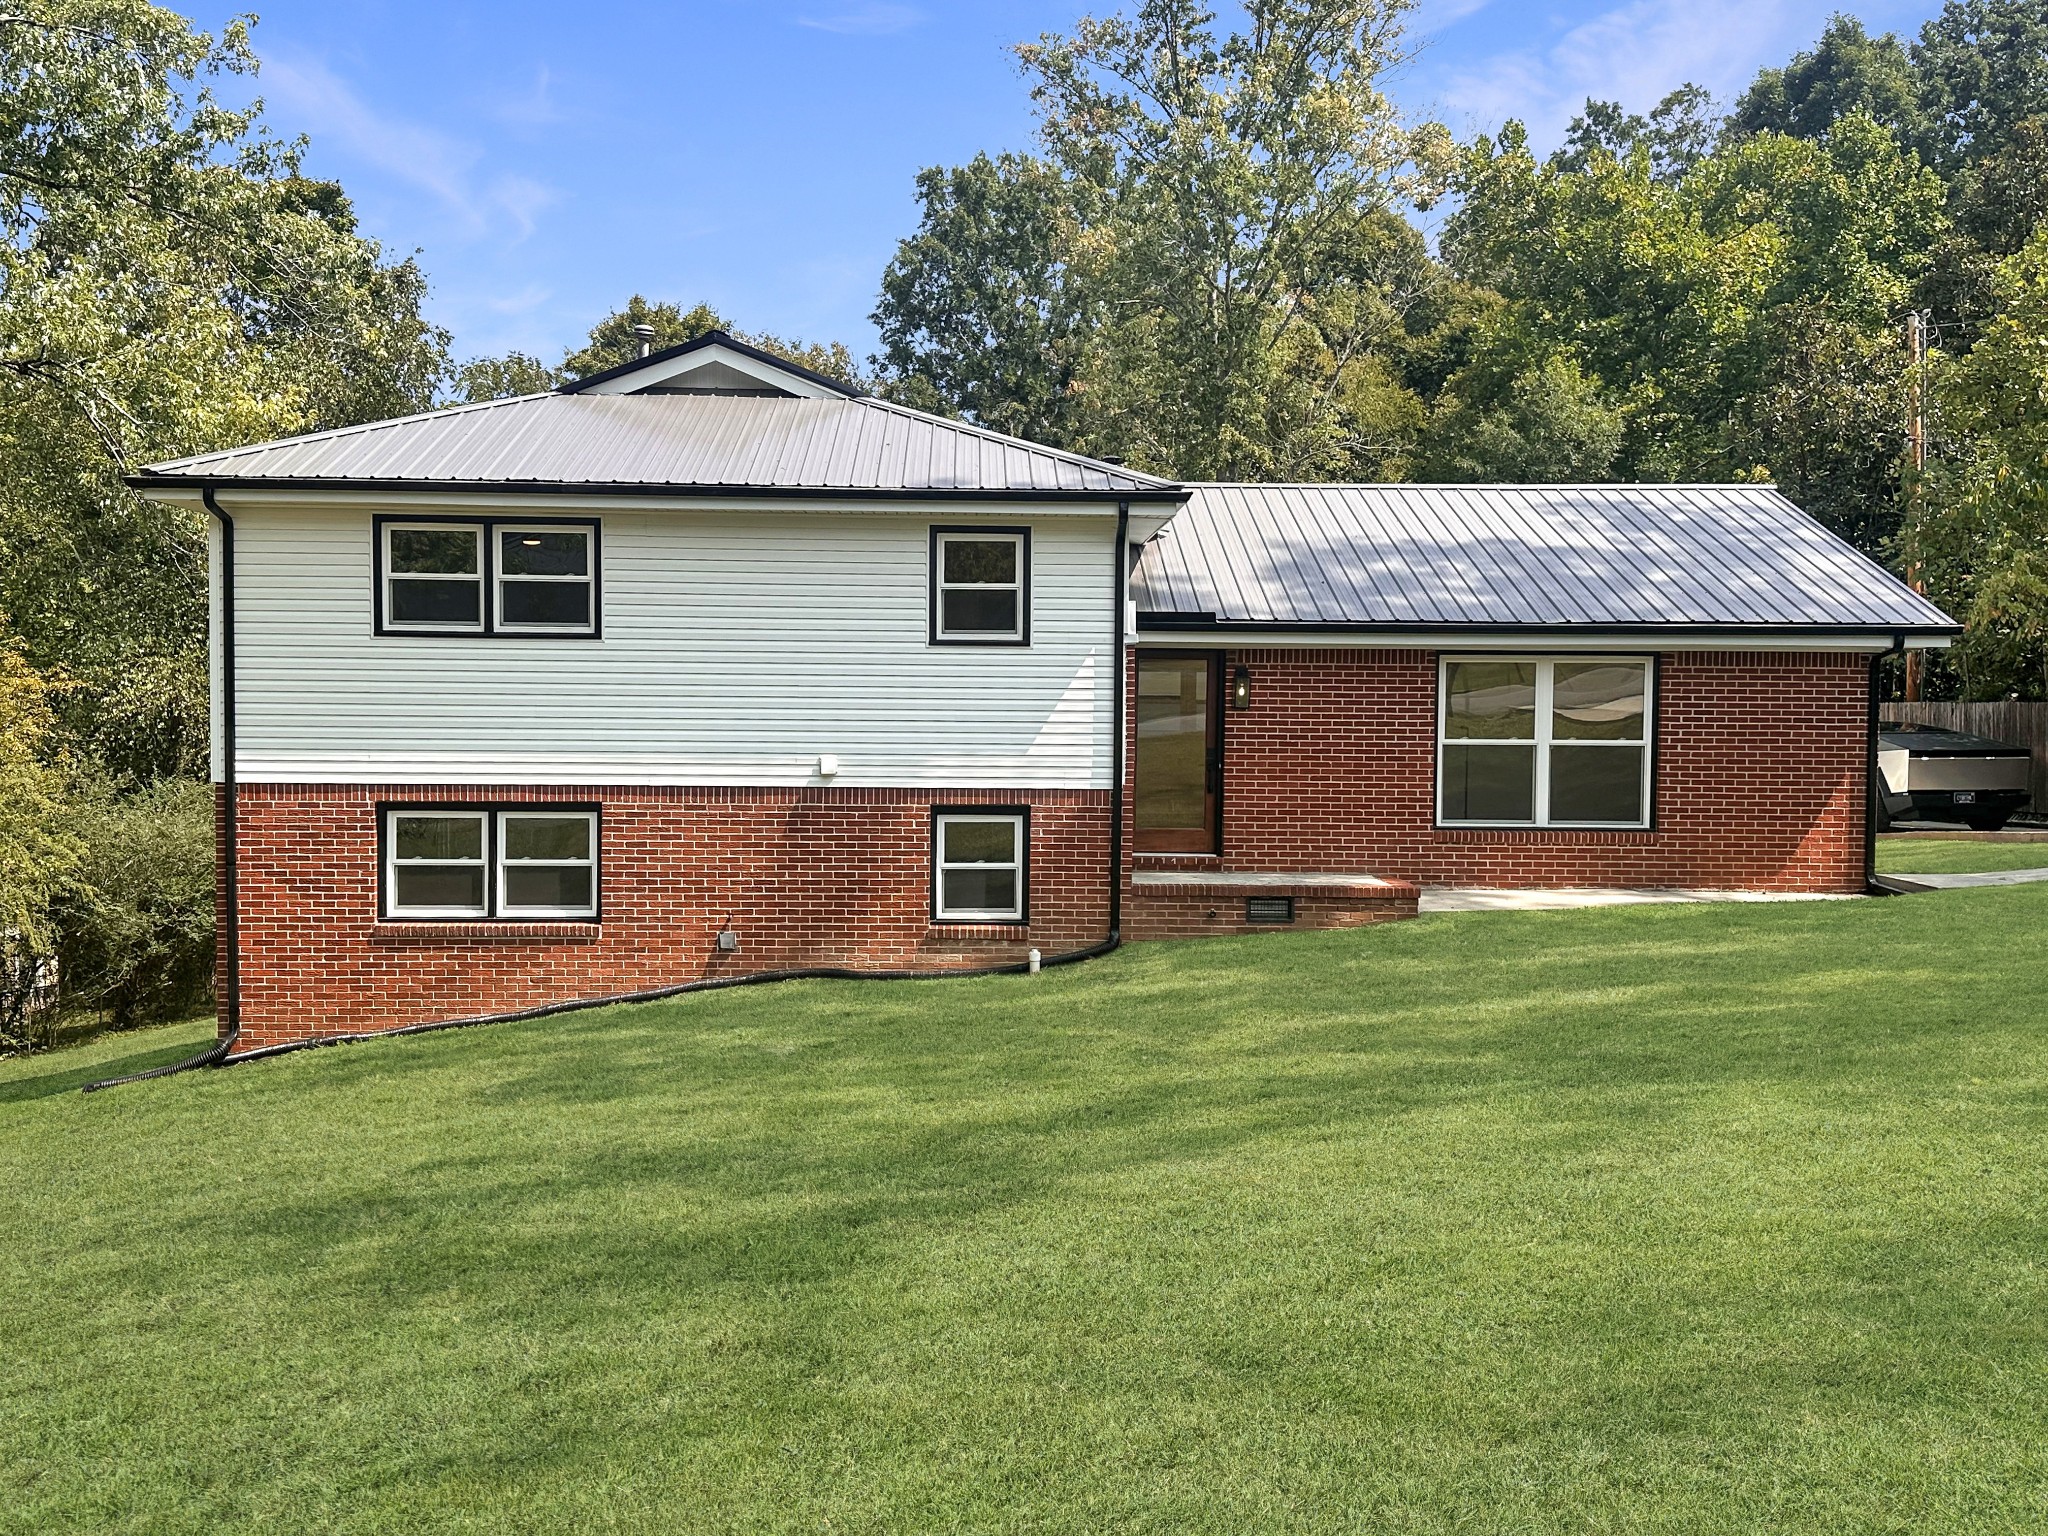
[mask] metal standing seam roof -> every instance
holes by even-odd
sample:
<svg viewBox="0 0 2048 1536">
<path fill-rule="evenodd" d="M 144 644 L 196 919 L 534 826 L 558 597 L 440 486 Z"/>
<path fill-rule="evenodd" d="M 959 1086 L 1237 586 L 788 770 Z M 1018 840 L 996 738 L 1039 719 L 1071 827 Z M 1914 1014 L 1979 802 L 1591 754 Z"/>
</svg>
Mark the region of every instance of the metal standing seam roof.
<svg viewBox="0 0 2048 1536">
<path fill-rule="evenodd" d="M 1131 494 L 1178 499 L 1179 489 L 1170 481 L 863 396 L 821 399 L 666 393 L 610 394 L 555 392 L 468 405 L 150 465 L 136 480 L 144 486 L 189 483 L 596 487 L 776 490 L 795 492 Z"/>
<path fill-rule="evenodd" d="M 1142 627 L 1434 628 L 1562 629 L 1579 626 L 1957 631 L 1946 614 L 1802 512 L 1773 488 L 1759 485 L 1587 485 L 1583 486 L 1275 485 L 1194 485 L 1189 502 L 1145 548 L 1132 584 Z"/>
</svg>

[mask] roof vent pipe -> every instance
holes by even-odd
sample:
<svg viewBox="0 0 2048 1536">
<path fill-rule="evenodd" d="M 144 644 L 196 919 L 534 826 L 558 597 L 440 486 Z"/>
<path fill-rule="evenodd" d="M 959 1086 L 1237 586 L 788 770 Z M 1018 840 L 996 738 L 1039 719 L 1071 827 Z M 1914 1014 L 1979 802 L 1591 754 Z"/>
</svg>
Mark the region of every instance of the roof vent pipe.
<svg viewBox="0 0 2048 1536">
<path fill-rule="evenodd" d="M 632 334 L 639 339 L 639 358 L 646 359 L 651 353 L 656 332 L 651 324 L 643 322 L 631 326 Z"/>
</svg>

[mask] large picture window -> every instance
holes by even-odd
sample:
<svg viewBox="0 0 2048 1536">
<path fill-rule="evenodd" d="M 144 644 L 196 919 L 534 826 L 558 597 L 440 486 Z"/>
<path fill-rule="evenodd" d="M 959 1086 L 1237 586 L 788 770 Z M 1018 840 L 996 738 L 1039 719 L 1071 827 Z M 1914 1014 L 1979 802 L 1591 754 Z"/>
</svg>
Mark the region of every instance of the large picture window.
<svg viewBox="0 0 2048 1536">
<path fill-rule="evenodd" d="M 477 808 L 471 807 L 388 807 L 384 813 L 383 915 L 392 918 L 455 919 L 593 918 L 598 914 L 598 811 L 581 807 Z"/>
<path fill-rule="evenodd" d="M 1444 659 L 1440 686 L 1439 821 L 1453 825 L 1568 827 L 1642 827 L 1648 825 L 1651 800 L 1651 718 L 1654 669 L 1646 658 L 1576 657 L 1572 658 L 1476 657 Z"/>
<path fill-rule="evenodd" d="M 930 639 L 935 644 L 1025 645 L 1029 640 L 1029 534 L 1023 529 L 933 529 L 931 547 Z"/>
<path fill-rule="evenodd" d="M 943 922 L 1023 922 L 1026 910 L 1026 851 L 1028 844 L 1028 816 L 1023 811 L 944 811 L 933 814 L 934 876 L 933 919 Z"/>
<path fill-rule="evenodd" d="M 599 527 L 595 521 L 405 519 L 396 517 L 376 519 L 377 595 L 376 631 L 381 634 L 531 636 L 593 636 L 599 632 Z"/>
</svg>

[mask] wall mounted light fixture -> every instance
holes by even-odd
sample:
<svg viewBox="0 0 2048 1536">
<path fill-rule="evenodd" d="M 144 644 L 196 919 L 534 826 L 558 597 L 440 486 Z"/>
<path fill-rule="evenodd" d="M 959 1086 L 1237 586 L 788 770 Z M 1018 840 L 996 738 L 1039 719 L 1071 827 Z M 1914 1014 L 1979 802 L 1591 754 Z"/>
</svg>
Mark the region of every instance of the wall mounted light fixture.
<svg viewBox="0 0 2048 1536">
<path fill-rule="evenodd" d="M 1250 702 L 1251 682 L 1251 673 L 1246 665 L 1238 665 L 1234 671 L 1231 692 L 1231 700 L 1233 709 L 1240 711 L 1248 710 Z"/>
</svg>

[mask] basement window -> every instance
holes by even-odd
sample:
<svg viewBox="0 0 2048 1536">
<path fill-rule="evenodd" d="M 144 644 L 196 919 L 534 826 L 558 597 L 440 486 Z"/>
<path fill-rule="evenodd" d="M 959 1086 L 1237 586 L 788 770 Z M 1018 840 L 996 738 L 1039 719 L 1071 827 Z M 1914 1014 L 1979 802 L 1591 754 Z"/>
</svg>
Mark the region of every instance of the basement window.
<svg viewBox="0 0 2048 1536">
<path fill-rule="evenodd" d="M 1438 821 L 1451 826 L 1640 828 L 1648 825 L 1651 799 L 1651 741 L 1654 671 L 1648 658 L 1447 657 L 1441 663 Z"/>
<path fill-rule="evenodd" d="M 1024 645 L 1029 643 L 1029 532 L 1023 529 L 935 528 L 932 532 L 930 582 L 930 639 L 933 644 Z"/>
<path fill-rule="evenodd" d="M 1021 809 L 996 811 L 935 811 L 933 821 L 934 876 L 933 919 L 938 922 L 1023 923 L 1026 912 L 1026 851 L 1028 844 L 1028 812 Z"/>
<path fill-rule="evenodd" d="M 598 915 L 598 810 L 588 807 L 524 807 L 516 809 L 405 806 L 385 808 L 383 826 L 382 916 L 397 919 L 459 920 L 593 918 Z"/>
<path fill-rule="evenodd" d="M 534 519 L 393 519 L 375 519 L 376 595 L 375 631 L 382 635 L 594 636 L 598 633 L 599 525 L 593 520 L 546 521 Z"/>
</svg>

